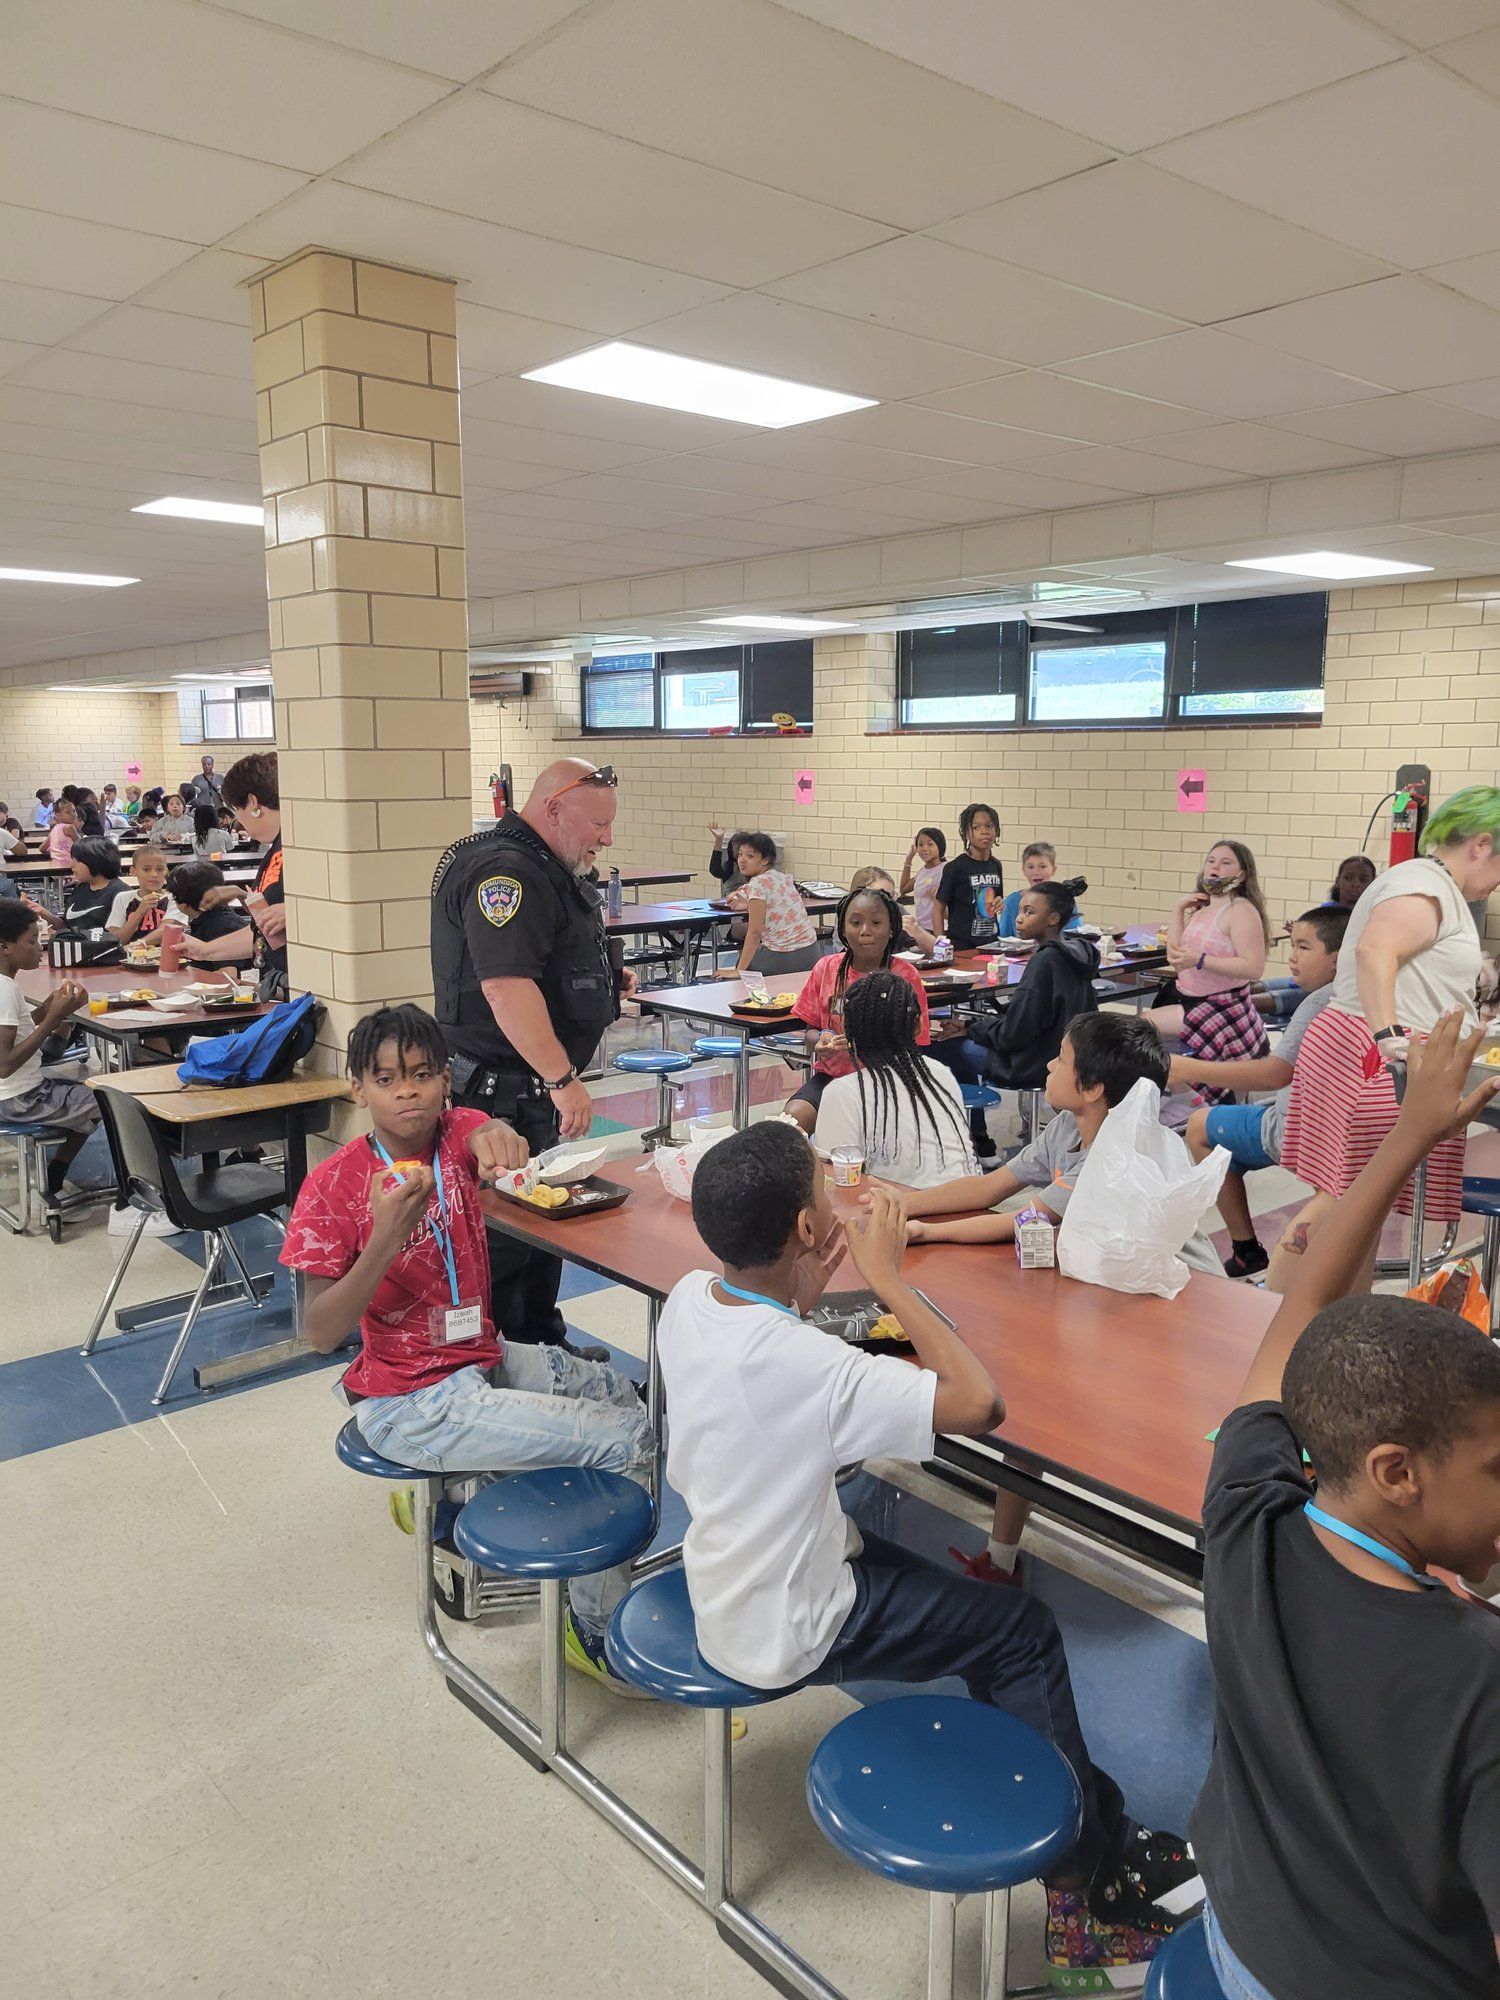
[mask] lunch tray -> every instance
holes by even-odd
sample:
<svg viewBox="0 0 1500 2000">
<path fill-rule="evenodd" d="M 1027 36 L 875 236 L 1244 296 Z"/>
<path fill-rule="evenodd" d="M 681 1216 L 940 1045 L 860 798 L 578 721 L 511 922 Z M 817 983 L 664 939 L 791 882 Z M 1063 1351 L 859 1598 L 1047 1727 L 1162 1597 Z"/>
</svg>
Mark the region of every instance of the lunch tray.
<svg viewBox="0 0 1500 2000">
<path fill-rule="evenodd" d="M 568 1202 L 548 1208 L 542 1208 L 501 1188 L 492 1186 L 489 1191 L 502 1201 L 539 1220 L 563 1220 L 606 1212 L 622 1205 L 629 1198 L 629 1190 L 600 1176 L 591 1176 L 569 1188 Z"/>
</svg>

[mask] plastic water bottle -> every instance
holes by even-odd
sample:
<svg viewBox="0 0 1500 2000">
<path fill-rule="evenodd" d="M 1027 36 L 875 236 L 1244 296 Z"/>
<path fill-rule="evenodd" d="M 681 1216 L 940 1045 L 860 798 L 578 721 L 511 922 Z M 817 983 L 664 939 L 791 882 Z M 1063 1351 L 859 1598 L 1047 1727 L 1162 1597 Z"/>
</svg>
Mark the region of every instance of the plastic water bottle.
<svg viewBox="0 0 1500 2000">
<path fill-rule="evenodd" d="M 609 872 L 606 897 L 607 916 L 618 919 L 623 913 L 623 889 L 619 867 L 611 866 Z"/>
</svg>

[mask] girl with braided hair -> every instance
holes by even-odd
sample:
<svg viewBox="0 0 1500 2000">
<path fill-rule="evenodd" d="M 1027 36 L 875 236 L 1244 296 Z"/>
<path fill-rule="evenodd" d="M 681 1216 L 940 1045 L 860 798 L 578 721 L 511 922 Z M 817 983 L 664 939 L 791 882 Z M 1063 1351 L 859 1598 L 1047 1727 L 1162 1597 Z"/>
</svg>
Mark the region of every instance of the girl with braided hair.
<svg viewBox="0 0 1500 2000">
<path fill-rule="evenodd" d="M 926 997 L 920 979 L 909 963 L 892 957 L 903 928 L 902 911 L 893 896 L 873 884 L 846 895 L 836 910 L 836 933 L 843 952 L 821 958 L 808 975 L 797 1002 L 796 1017 L 817 1034 L 814 1067 L 785 1107 L 808 1134 L 812 1133 L 823 1092 L 832 1078 L 851 1074 L 854 1067 L 844 1037 L 845 995 L 857 980 L 888 968 L 912 988 L 920 1010 L 919 1044 L 930 1040 Z"/>
<path fill-rule="evenodd" d="M 977 1171 L 959 1085 L 951 1071 L 920 1052 L 917 1043 L 922 1011 L 910 985 L 890 970 L 870 973 L 848 992 L 843 1014 L 847 1050 L 856 1067 L 852 1074 L 830 1080 L 819 1104 L 814 1136 L 820 1151 L 852 1145 L 864 1151 L 869 1171 L 905 1187 L 930 1188 Z"/>
</svg>

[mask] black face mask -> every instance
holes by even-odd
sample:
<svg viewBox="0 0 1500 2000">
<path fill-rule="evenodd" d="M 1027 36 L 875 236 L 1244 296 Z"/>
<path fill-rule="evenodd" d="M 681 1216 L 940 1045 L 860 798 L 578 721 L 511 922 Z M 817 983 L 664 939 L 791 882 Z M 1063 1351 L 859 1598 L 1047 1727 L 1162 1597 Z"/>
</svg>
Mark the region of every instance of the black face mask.
<svg viewBox="0 0 1500 2000">
<path fill-rule="evenodd" d="M 1243 872 L 1215 881 L 1209 881 L 1201 871 L 1197 881 L 1198 892 L 1212 897 L 1226 895 L 1237 891 L 1244 885 L 1245 877 Z"/>
</svg>

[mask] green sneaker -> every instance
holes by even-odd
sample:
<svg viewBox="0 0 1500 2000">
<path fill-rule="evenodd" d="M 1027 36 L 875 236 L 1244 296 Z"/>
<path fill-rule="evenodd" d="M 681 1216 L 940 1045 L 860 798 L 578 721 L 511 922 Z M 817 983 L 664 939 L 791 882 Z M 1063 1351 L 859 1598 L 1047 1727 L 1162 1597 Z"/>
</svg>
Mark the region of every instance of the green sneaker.
<svg viewBox="0 0 1500 2000">
<path fill-rule="evenodd" d="M 410 1537 L 415 1534 L 414 1510 L 414 1495 L 412 1487 L 392 1487 L 388 1495 L 389 1512 L 393 1521 L 399 1530 Z"/>
<path fill-rule="evenodd" d="M 608 1666 L 602 1639 L 595 1640 L 577 1627 L 570 1609 L 566 1616 L 564 1636 L 564 1657 L 567 1665 L 617 1696 L 628 1699 L 648 1700 L 652 1698 L 648 1693 L 615 1675 Z"/>
</svg>

